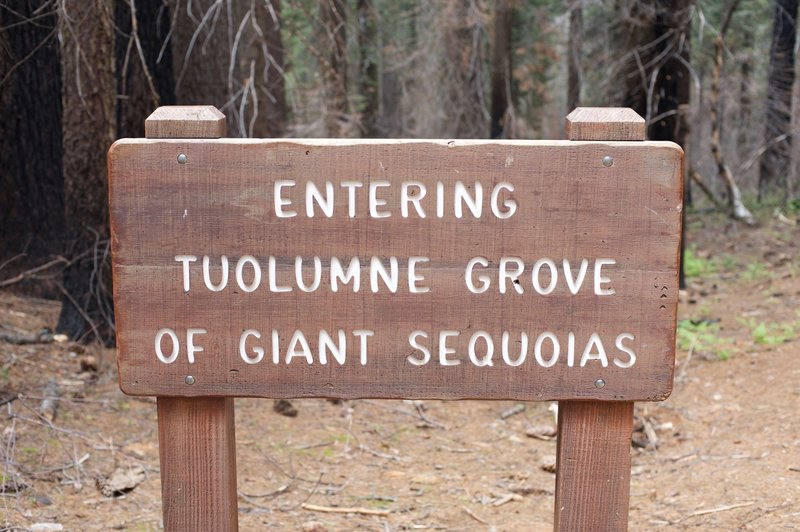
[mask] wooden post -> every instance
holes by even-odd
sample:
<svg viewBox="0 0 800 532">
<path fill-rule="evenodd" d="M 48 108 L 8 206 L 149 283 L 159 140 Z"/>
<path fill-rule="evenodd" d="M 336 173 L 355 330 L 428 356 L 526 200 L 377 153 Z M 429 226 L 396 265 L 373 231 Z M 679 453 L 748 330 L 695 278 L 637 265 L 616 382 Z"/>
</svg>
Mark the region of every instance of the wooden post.
<svg viewBox="0 0 800 532">
<path fill-rule="evenodd" d="M 204 397 L 200 398 L 157 397 L 160 464 L 164 528 L 168 531 L 238 531 L 234 413 L 233 398 Z M 145 121 L 146 138 L 218 138 L 226 136 L 225 116 L 213 106 L 173 106 L 159 108 Z"/>
<path fill-rule="evenodd" d="M 560 401 L 558 419 L 557 461 L 554 525 L 554 531 L 627 531 L 631 468 L 630 445 L 633 422 L 633 402 Z M 629 108 L 577 108 L 566 117 L 566 132 L 569 140 L 642 141 L 646 138 L 645 120 Z"/>
</svg>

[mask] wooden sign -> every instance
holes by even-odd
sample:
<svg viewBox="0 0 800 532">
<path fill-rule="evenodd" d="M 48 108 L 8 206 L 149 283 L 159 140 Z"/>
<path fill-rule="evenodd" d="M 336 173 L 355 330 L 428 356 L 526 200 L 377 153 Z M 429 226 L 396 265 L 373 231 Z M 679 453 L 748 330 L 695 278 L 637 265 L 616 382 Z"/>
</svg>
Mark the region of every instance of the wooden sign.
<svg viewBox="0 0 800 532">
<path fill-rule="evenodd" d="M 584 399 L 631 401 L 665 399 L 672 387 L 681 201 L 682 152 L 676 144 L 662 142 L 289 140 L 127 140 L 116 142 L 109 154 L 114 284 L 121 388 L 131 395 L 186 396 L 340 397 L 553 400 Z"/>
</svg>

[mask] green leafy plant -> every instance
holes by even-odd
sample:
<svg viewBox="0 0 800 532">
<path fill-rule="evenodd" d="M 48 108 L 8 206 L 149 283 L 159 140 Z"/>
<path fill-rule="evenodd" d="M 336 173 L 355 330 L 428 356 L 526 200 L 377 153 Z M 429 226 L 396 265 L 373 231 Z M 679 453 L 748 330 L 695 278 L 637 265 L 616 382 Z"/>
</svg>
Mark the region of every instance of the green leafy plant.
<svg viewBox="0 0 800 532">
<path fill-rule="evenodd" d="M 796 215 L 800 214 L 800 198 L 789 201 L 786 205 L 786 210 L 787 214 L 792 215 Z"/>
<path fill-rule="evenodd" d="M 727 360 L 730 356 L 730 350 L 724 347 L 727 342 L 719 335 L 720 329 L 720 323 L 708 320 L 679 320 L 677 328 L 677 344 L 680 349 L 686 351 L 693 350 L 697 352 L 706 352 L 711 353 L 722 360 Z"/>
<path fill-rule="evenodd" d="M 747 264 L 746 268 L 742 275 L 742 278 L 748 281 L 753 281 L 761 279 L 768 277 L 770 273 L 767 267 L 762 262 L 758 261 L 754 261 Z"/>
<path fill-rule="evenodd" d="M 717 265 L 713 260 L 705 258 L 699 257 L 696 252 L 695 249 L 690 247 L 684 251 L 683 259 L 684 273 L 687 278 L 708 276 L 717 272 Z"/>
<path fill-rule="evenodd" d="M 739 268 L 739 263 L 732 255 L 726 254 L 722 256 L 721 265 L 722 269 L 726 271 L 733 271 Z"/>
<path fill-rule="evenodd" d="M 792 322 L 782 323 L 775 323 L 757 322 L 752 318 L 746 319 L 740 318 L 739 322 L 749 328 L 754 342 L 760 345 L 778 345 L 793 340 L 796 336 L 797 330 L 800 325 L 800 320 Z"/>
</svg>

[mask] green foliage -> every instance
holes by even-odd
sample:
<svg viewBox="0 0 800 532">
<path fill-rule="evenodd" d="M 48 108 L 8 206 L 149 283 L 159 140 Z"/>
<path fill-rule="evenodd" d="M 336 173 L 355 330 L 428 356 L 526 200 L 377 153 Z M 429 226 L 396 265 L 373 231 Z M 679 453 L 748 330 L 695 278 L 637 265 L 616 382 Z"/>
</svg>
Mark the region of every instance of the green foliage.
<svg viewBox="0 0 800 532">
<path fill-rule="evenodd" d="M 800 215 L 800 197 L 794 199 L 787 202 L 786 207 L 786 214 L 790 216 L 795 216 Z"/>
<path fill-rule="evenodd" d="M 704 258 L 698 256 L 694 248 L 690 247 L 685 250 L 683 257 L 684 273 L 687 278 L 698 277 L 704 277 L 716 273 L 717 269 L 717 264 L 712 260 Z"/>
<path fill-rule="evenodd" d="M 730 356 L 730 350 L 724 347 L 727 342 L 719 335 L 720 329 L 720 323 L 708 320 L 679 320 L 677 328 L 677 344 L 679 349 L 686 351 L 692 350 L 696 352 L 705 352 L 712 353 L 721 360 L 728 360 Z"/>
<path fill-rule="evenodd" d="M 784 323 L 776 323 L 758 322 L 752 318 L 746 319 L 740 317 L 739 322 L 749 328 L 754 342 L 759 345 L 777 345 L 791 341 L 796 337 L 797 329 L 800 328 L 800 320 Z"/>
<path fill-rule="evenodd" d="M 762 262 L 755 260 L 755 261 L 748 263 L 745 270 L 742 275 L 742 279 L 749 281 L 754 281 L 762 279 L 769 277 L 770 273 L 767 267 Z"/>
<path fill-rule="evenodd" d="M 738 262 L 732 255 L 724 254 L 721 259 L 720 266 L 723 270 L 728 272 L 736 270 L 739 266 Z"/>
</svg>

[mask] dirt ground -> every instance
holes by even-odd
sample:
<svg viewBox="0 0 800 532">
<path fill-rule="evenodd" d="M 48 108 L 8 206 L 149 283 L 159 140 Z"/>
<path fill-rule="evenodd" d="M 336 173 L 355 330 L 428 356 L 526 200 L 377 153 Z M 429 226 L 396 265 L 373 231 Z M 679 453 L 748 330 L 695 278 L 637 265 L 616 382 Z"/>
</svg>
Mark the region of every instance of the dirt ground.
<svg viewBox="0 0 800 532">
<path fill-rule="evenodd" d="M 675 390 L 667 402 L 636 405 L 630 509 L 630 530 L 800 530 L 800 240 L 800 228 L 765 213 L 758 229 L 745 229 L 720 218 L 694 216 L 687 229 L 692 248 L 690 287 L 682 296 Z M 299 415 L 289 418 L 274 411 L 272 400 L 236 400 L 240 530 L 550 530 L 552 526 L 554 474 L 542 468 L 555 454 L 553 405 L 548 403 L 355 401 L 338 404 L 323 400 L 293 401 Z M 0 339 L 0 530 L 65 530 L 160 530 L 161 508 L 155 400 L 125 397 L 117 388 L 114 351 L 57 341 L 17 345 Z M 36 333 L 55 324 L 59 303 L 0 294 L 0 331 Z M 365 508 L 381 515 L 342 514 L 311 510 L 308 506 Z"/>
</svg>

